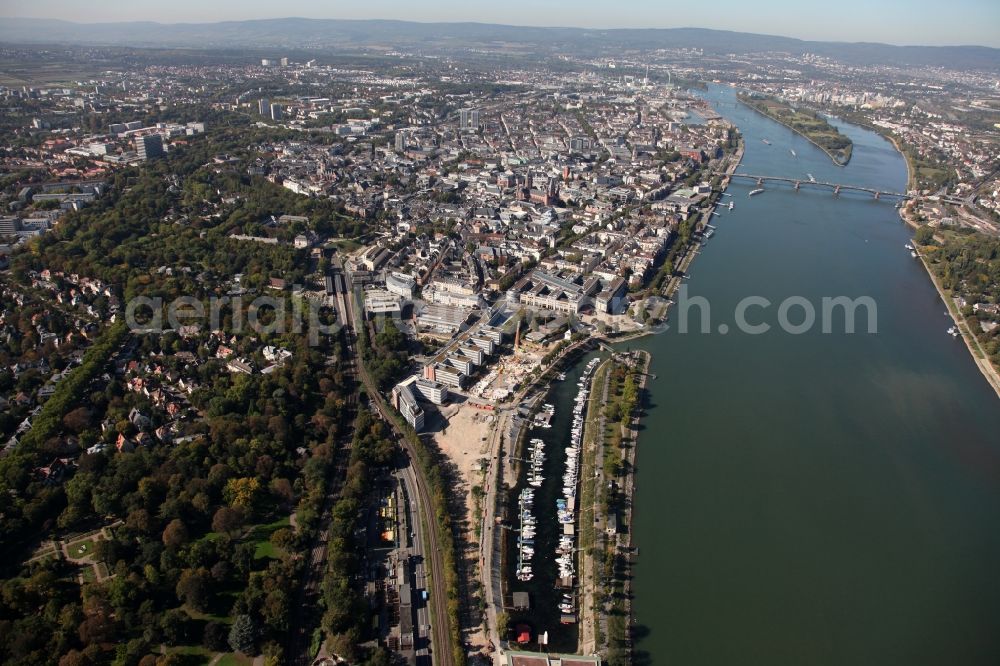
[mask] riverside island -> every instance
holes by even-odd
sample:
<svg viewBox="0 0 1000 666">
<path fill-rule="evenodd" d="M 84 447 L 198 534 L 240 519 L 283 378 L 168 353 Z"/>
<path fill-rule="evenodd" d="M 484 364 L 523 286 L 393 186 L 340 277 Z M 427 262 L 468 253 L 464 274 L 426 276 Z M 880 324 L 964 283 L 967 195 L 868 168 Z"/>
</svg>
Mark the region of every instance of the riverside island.
<svg viewBox="0 0 1000 666">
<path fill-rule="evenodd" d="M 741 103 L 782 124 L 805 138 L 825 152 L 836 165 L 845 166 L 850 160 L 853 146 L 850 138 L 843 135 L 832 125 L 814 111 L 795 107 L 776 98 L 749 93 L 742 93 L 737 97 Z"/>
</svg>

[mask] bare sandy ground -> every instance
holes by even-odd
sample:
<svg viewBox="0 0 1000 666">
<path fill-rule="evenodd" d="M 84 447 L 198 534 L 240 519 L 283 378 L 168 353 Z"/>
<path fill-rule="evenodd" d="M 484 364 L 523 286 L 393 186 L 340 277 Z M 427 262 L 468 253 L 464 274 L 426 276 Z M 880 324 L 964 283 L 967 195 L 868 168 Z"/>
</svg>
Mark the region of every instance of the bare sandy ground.
<svg viewBox="0 0 1000 666">
<path fill-rule="evenodd" d="M 465 403 L 460 405 L 450 405 L 444 408 L 442 413 L 448 421 L 448 425 L 434 436 L 436 442 L 441 451 L 456 465 L 465 481 L 469 484 L 468 489 L 481 481 L 478 462 L 482 458 L 488 457 L 488 437 L 492 430 L 492 424 L 495 418 L 493 413 L 473 407 Z M 471 513 L 473 507 L 471 494 L 466 504 Z"/>
<path fill-rule="evenodd" d="M 493 413 L 473 407 L 468 402 L 458 405 L 450 405 L 442 409 L 442 414 L 448 421 L 448 426 L 433 436 L 441 452 L 457 467 L 461 480 L 456 492 L 462 493 L 466 506 L 466 533 L 464 541 L 467 546 L 463 554 L 470 571 L 477 571 L 479 564 L 479 545 L 474 533 L 474 525 L 478 518 L 475 512 L 475 502 L 471 491 L 472 487 L 484 483 L 479 461 L 490 456 L 489 448 L 490 436 L 496 418 Z M 486 636 L 480 627 L 465 636 L 470 644 L 477 647 L 486 646 Z"/>
</svg>

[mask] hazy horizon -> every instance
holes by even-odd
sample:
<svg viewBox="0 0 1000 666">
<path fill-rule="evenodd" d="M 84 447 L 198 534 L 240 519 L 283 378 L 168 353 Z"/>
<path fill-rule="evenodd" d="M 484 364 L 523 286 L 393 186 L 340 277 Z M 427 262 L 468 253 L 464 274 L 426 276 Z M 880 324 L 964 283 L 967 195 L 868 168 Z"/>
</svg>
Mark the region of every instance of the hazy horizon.
<svg viewBox="0 0 1000 666">
<path fill-rule="evenodd" d="M 566 27 L 590 29 L 647 28 L 703 28 L 787 37 L 809 41 L 868 42 L 915 46 L 986 46 L 1000 49 L 1000 4 L 981 0 L 956 0 L 944 8 L 927 0 L 888 0 L 873 7 L 864 0 L 849 0 L 808 9 L 793 0 L 777 0 L 752 5 L 735 0 L 717 0 L 708 14 L 678 4 L 639 0 L 611 5 L 590 0 L 569 1 L 557 0 L 540 7 L 526 0 L 511 0 L 503 5 L 462 3 L 446 0 L 414 5 L 397 0 L 374 0 L 359 6 L 334 6 L 315 0 L 289 0 L 281 4 L 281 13 L 276 15 L 274 3 L 257 0 L 207 3 L 179 0 L 168 6 L 151 7 L 120 0 L 113 0 L 85 6 L 64 0 L 12 0 L 0 6 L 0 18 L 55 19 L 81 23 L 122 23 L 145 21 L 167 24 L 190 24 L 295 18 L 355 20 L 395 20 L 425 23 L 476 23 L 531 27 Z"/>
</svg>

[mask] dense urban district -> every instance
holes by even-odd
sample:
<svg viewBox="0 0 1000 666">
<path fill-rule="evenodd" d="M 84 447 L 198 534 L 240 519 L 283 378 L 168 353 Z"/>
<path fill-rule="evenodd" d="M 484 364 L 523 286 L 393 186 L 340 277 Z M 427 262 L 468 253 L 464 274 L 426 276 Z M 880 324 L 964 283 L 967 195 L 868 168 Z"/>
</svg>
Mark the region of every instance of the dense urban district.
<svg viewBox="0 0 1000 666">
<path fill-rule="evenodd" d="M 9 664 L 460 664 L 473 661 L 528 665 L 630 663 L 631 477 L 649 357 L 619 352 L 580 368 L 575 359 L 608 341 L 641 335 L 667 317 L 666 304 L 712 229 L 711 216 L 742 155 L 742 138 L 697 92 L 705 82 L 729 83 L 845 163 L 852 149 L 832 124 L 841 119 L 872 128 L 894 141 L 911 168 L 902 216 L 916 228 L 914 241 L 987 373 L 1000 364 L 1000 94 L 996 72 L 843 64 L 828 57 L 772 54 L 707 56 L 697 49 L 661 49 L 609 58 L 570 53 L 529 59 L 479 53 L 270 54 L 8 46 L 0 50 L 0 422 L 0 660 Z M 533 502 L 549 453 L 537 434 L 556 423 L 573 432 L 557 511 Z M 547 402 L 547 386 L 576 379 L 580 389 L 570 417 Z M 535 553 L 534 537 L 557 523 L 557 553 Z M 559 571 L 543 584 L 543 560 L 554 558 Z"/>
</svg>

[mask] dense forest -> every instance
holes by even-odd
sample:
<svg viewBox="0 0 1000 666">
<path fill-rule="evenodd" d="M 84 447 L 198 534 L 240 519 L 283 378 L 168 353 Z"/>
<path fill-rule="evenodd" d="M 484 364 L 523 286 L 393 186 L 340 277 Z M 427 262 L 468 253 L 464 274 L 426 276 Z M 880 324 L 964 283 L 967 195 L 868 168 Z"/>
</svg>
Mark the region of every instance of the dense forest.
<svg viewBox="0 0 1000 666">
<path fill-rule="evenodd" d="M 994 366 L 1000 368 L 1000 326 L 995 325 L 1000 319 L 1000 239 L 969 230 L 936 231 L 925 226 L 918 229 L 914 240 L 922 246 L 922 253 L 944 288 L 961 301 L 956 304 Z"/>
<path fill-rule="evenodd" d="M 218 137 L 191 146 L 167 159 L 152 163 L 141 171 L 127 170 L 115 175 L 110 193 L 87 208 L 67 215 L 56 232 L 34 239 L 30 252 L 20 254 L 13 265 L 15 276 L 23 280 L 29 270 L 48 270 L 85 275 L 121 288 L 126 299 L 140 292 L 146 296 L 194 295 L 219 283 L 197 279 L 170 285 L 151 273 L 157 268 L 187 266 L 219 276 L 248 275 L 251 287 L 261 285 L 270 277 L 284 277 L 289 284 L 300 283 L 305 272 L 302 257 L 284 247 L 227 240 L 231 234 L 264 235 L 271 218 L 285 214 L 308 217 L 313 231 L 327 235 L 353 237 L 365 232 L 364 224 L 344 215 L 333 201 L 299 196 L 264 179 L 247 175 L 240 162 L 225 167 L 212 163 L 213 156 L 234 151 L 236 139 L 223 132 Z M 269 235 L 288 242 L 305 229 L 292 224 Z"/>
<path fill-rule="evenodd" d="M 316 532 L 339 440 L 349 434 L 354 415 L 347 404 L 357 389 L 342 371 L 343 342 L 338 334 L 311 336 L 308 322 L 299 330 L 250 332 L 240 329 L 235 305 L 225 312 L 219 329 L 139 335 L 127 330 L 119 315 L 98 323 L 79 363 L 31 417 L 32 427 L 0 462 L 0 661 L 6 664 L 137 664 L 201 662 L 217 653 L 264 654 L 273 664 L 281 661 L 288 634 L 292 600 L 306 565 L 301 554 Z M 224 128 L 143 168 L 122 171 L 111 180 L 109 192 L 88 208 L 68 214 L 57 228 L 12 257 L 12 272 L 3 278 L 5 294 L 34 294 L 39 272 L 51 272 L 52 290 L 71 289 L 70 274 L 102 281 L 116 298 L 192 296 L 198 300 L 229 292 L 238 273 L 248 300 L 263 293 L 290 305 L 293 294 L 264 289 L 272 276 L 292 283 L 306 279 L 305 257 L 290 246 L 240 242 L 226 238 L 285 213 L 310 217 L 310 229 L 353 236 L 364 229 L 325 200 L 307 199 L 245 173 L 247 136 Z M 350 462 L 357 479 L 368 478 L 361 467 L 383 465 L 392 446 L 371 423 L 363 421 Z M 326 628 L 349 637 L 363 620 L 355 601 L 345 621 L 340 593 L 327 593 Z M 25 347 L 8 342 L 2 351 L 8 361 L 33 355 L 31 326 L 22 325 Z M 34 369 L 12 379 L 4 368 L 2 382 L 22 382 Z M 358 501 L 354 487 L 344 490 L 341 502 Z M 29 324 L 48 321 L 40 308 Z M 338 578 L 330 578 L 324 589 L 339 590 Z M 219 154 L 237 157 L 235 163 L 213 160 Z M 4 309 L 19 307 L 5 296 Z M 342 552 L 331 546 L 331 560 Z"/>
</svg>

